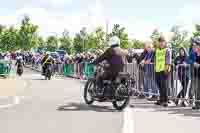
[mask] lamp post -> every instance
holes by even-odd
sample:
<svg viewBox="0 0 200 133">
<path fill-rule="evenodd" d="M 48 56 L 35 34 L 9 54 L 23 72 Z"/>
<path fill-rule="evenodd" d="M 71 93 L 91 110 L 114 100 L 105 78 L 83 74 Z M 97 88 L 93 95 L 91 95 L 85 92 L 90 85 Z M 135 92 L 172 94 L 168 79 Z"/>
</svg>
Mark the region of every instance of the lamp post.
<svg viewBox="0 0 200 133">
<path fill-rule="evenodd" d="M 83 50 L 85 53 L 85 40 L 87 39 L 87 35 L 81 35 L 83 46 Z"/>
</svg>

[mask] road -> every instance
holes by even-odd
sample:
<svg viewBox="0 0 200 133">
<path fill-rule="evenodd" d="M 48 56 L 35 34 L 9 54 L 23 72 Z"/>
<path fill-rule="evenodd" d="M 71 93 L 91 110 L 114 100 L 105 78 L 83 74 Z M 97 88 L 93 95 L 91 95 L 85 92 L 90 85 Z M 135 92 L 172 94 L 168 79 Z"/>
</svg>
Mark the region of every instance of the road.
<svg viewBox="0 0 200 133">
<path fill-rule="evenodd" d="M 165 108 L 157 107 L 147 101 L 137 100 L 132 100 L 129 107 L 124 111 L 122 112 L 115 111 L 110 103 L 95 103 L 92 107 L 85 104 L 82 97 L 83 85 L 79 80 L 61 77 L 56 78 L 49 81 L 42 80 L 43 78 L 39 73 L 26 69 L 22 78 L 17 78 L 17 80 L 20 84 L 16 86 L 17 97 L 0 97 L 0 123 L 1 127 L 0 129 L 2 133 L 60 133 L 64 132 L 71 133 L 162 133 L 186 133 L 190 132 L 195 133 L 199 133 L 200 112 L 191 110 L 190 108 L 171 107 Z"/>
</svg>

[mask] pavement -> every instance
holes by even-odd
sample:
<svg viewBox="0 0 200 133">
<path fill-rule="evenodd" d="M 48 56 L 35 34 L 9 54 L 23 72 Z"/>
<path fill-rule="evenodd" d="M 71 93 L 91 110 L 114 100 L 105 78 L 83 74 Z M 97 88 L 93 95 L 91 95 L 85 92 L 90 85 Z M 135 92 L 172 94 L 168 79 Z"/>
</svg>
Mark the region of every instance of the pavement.
<svg viewBox="0 0 200 133">
<path fill-rule="evenodd" d="M 182 108 L 173 106 L 166 108 L 156 106 L 151 103 L 144 100 L 140 100 L 132 99 L 129 107 L 121 112 L 117 111 L 113 108 L 111 103 L 99 103 L 95 102 L 91 107 L 85 104 L 82 96 L 84 83 L 79 80 L 70 78 L 61 77 L 55 77 L 51 80 L 44 80 L 40 73 L 27 68 L 26 68 L 23 77 L 14 76 L 14 80 L 6 79 L 2 79 L 6 82 L 0 82 L 2 86 L 15 90 L 15 95 L 8 95 L 0 97 L 0 123 L 1 127 L 0 129 L 2 133 L 60 133 L 64 132 L 71 133 L 186 133 L 190 132 L 195 133 L 199 133 L 200 111 L 192 111 L 190 107 Z M 17 85 L 13 85 L 17 83 Z"/>
</svg>

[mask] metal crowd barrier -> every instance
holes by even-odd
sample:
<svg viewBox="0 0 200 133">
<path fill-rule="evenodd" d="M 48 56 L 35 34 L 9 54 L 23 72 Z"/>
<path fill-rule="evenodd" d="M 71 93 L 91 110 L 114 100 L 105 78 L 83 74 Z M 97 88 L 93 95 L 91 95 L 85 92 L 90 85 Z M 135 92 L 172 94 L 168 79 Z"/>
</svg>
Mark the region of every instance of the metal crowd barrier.
<svg viewBox="0 0 200 133">
<path fill-rule="evenodd" d="M 194 66 L 187 64 L 183 65 L 172 65 L 171 67 L 171 71 L 168 75 L 166 79 L 167 83 L 167 94 L 169 99 L 175 100 L 179 99 L 187 101 L 196 101 L 200 100 L 200 65 L 196 65 Z M 133 88 L 137 94 L 138 95 L 143 95 L 147 97 L 152 96 L 159 96 L 160 93 L 157 85 L 156 74 L 154 69 L 154 64 L 145 64 L 143 65 L 139 64 L 139 65 L 135 62 L 131 63 L 129 63 L 125 65 L 124 70 L 124 72 L 127 72 L 136 79 L 136 84 L 134 88 Z M 87 63 L 80 63 L 66 64 L 62 63 L 60 64 L 56 64 L 57 66 L 57 70 L 58 74 L 62 74 L 69 77 L 72 77 L 86 80 L 92 77 L 94 72 L 94 68 L 91 64 Z"/>
<path fill-rule="evenodd" d="M 94 72 L 94 68 L 93 65 L 92 65 L 88 63 L 76 63 L 72 64 L 65 64 L 64 67 L 64 75 L 66 76 L 78 78 L 87 80 L 88 79 L 92 77 Z"/>
<path fill-rule="evenodd" d="M 167 94 L 168 98 L 175 101 L 181 100 L 185 101 L 190 102 L 190 104 L 194 102 L 200 101 L 200 64 L 194 66 L 187 64 L 176 65 L 178 66 L 172 65 L 171 68 L 171 72 L 166 75 L 166 81 Z M 125 68 L 125 71 L 135 76 L 136 82 L 137 80 L 136 86 L 137 87 L 133 88 L 140 96 L 142 94 L 147 97 L 150 96 L 159 96 L 160 93 L 157 84 L 156 74 L 154 68 L 154 64 L 150 64 L 138 65 L 138 66 L 134 63 L 132 64 L 127 64 Z"/>
</svg>

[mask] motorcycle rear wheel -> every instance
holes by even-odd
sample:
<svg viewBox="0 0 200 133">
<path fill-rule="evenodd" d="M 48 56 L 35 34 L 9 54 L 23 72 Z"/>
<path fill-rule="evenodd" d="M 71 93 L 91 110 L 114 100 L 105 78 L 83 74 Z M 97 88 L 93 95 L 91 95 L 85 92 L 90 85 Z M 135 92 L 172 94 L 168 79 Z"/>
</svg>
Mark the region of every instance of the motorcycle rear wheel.
<svg viewBox="0 0 200 133">
<path fill-rule="evenodd" d="M 116 98 L 116 100 L 112 102 L 114 108 L 118 110 L 122 110 L 127 107 L 130 101 L 130 95 L 128 94 L 127 96 L 122 99 L 120 97 L 120 100 L 117 100 Z M 123 84 L 122 87 L 125 87 Z M 127 89 L 129 88 L 125 88 Z M 127 91 L 128 91 L 129 90 L 127 90 Z"/>
<path fill-rule="evenodd" d="M 126 100 L 125 98 L 122 105 L 117 104 L 122 101 L 113 101 L 112 103 L 114 108 L 116 108 L 118 110 L 124 110 L 122 109 L 126 108 L 130 101 L 130 98 L 126 98 Z"/>
</svg>

